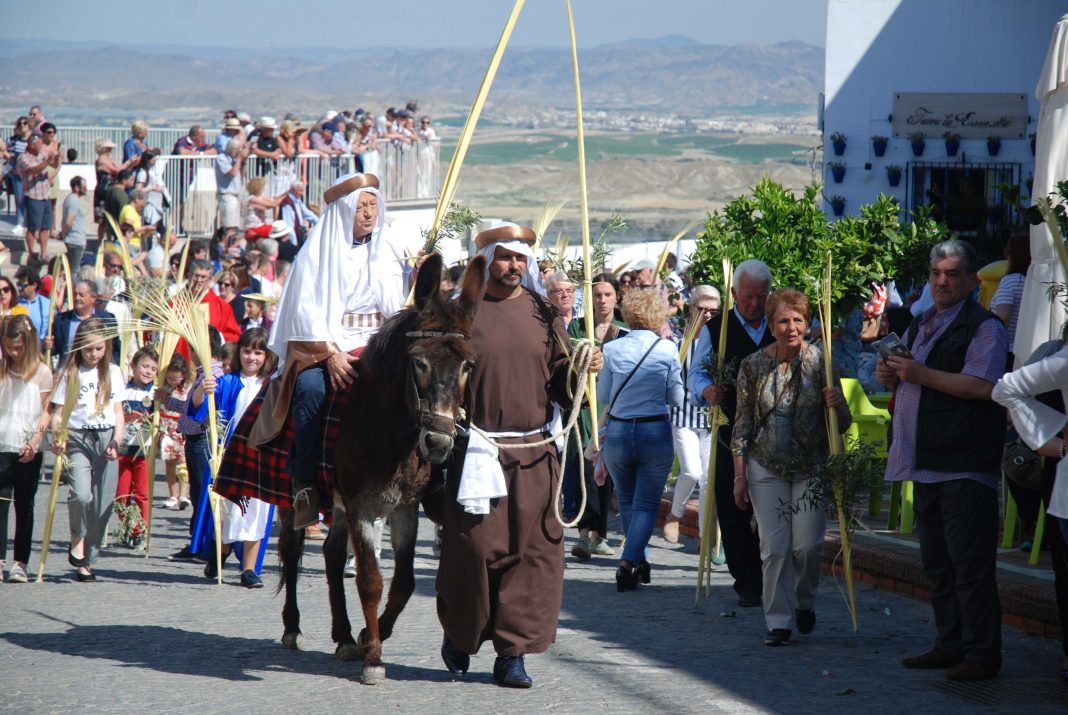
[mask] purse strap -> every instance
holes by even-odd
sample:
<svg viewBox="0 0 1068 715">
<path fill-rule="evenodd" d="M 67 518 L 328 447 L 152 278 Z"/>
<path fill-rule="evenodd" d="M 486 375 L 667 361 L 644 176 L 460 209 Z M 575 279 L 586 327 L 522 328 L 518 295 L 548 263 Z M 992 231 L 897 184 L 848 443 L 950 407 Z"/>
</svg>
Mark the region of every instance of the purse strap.
<svg viewBox="0 0 1068 715">
<path fill-rule="evenodd" d="M 651 353 L 656 346 L 664 339 L 658 337 L 652 344 L 623 381 L 613 397 L 605 411 L 606 418 L 610 418 L 610 410 L 616 400 L 641 365 Z"/>
</svg>

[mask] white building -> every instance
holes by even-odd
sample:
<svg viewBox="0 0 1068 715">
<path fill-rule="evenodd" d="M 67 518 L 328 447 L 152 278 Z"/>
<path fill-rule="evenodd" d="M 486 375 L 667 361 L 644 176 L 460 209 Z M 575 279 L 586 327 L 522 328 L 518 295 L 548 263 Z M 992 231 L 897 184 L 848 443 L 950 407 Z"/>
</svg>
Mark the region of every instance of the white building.
<svg viewBox="0 0 1068 715">
<path fill-rule="evenodd" d="M 896 197 L 905 212 L 919 205 L 933 205 L 936 214 L 961 236 L 994 237 L 1012 215 L 1005 209 L 999 184 L 1021 186 L 1024 196 L 1035 165 L 1030 138 L 1035 131 L 1039 108 L 1034 92 L 1043 65 L 1052 28 L 1068 7 L 1066 0 L 829 0 L 823 121 L 825 209 L 832 215 L 831 196 L 844 197 L 846 214 L 854 213 L 881 193 Z M 908 136 L 918 132 L 926 136 L 922 156 L 915 156 Z M 901 167 L 900 184 L 891 187 L 886 167 Z M 962 137 L 955 156 L 943 136 L 948 132 Z M 872 140 L 876 135 L 888 138 L 884 156 L 878 156 Z M 836 133 L 845 136 L 846 147 L 837 157 L 831 138 Z M 999 137 L 1000 149 L 995 157 L 988 150 L 987 137 Z M 835 181 L 834 168 L 845 169 L 840 184 Z"/>
</svg>

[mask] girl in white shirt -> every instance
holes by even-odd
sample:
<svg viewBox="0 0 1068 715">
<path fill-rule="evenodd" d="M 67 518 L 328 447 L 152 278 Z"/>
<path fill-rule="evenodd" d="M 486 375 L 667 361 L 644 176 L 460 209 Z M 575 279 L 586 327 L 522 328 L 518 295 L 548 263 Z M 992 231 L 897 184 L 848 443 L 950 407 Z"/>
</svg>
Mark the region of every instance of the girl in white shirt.
<svg viewBox="0 0 1068 715">
<path fill-rule="evenodd" d="M 39 338 L 29 316 L 20 315 L 4 318 L 0 323 L 0 415 L 5 416 L 0 422 L 0 489 L 12 487 L 15 510 L 14 562 L 6 577 L 8 583 L 27 583 L 25 568 L 30 554 L 33 529 L 34 502 L 42 461 L 40 446 L 49 419 L 48 398 L 52 383 L 51 372 L 42 359 L 39 349 Z M 7 538 L 7 515 L 11 501 L 0 500 L 0 573 L 5 569 Z"/>
<path fill-rule="evenodd" d="M 51 404 L 61 406 L 53 411 L 52 424 L 53 436 L 52 450 L 57 456 L 66 452 L 70 482 L 68 505 L 71 539 L 67 560 L 77 569 L 76 579 L 80 582 L 96 581 L 90 567 L 96 562 L 113 506 L 118 474 L 116 461 L 124 431 L 124 416 L 122 404 L 124 381 L 120 369 L 111 362 L 111 338 L 107 324 L 99 318 L 91 318 L 80 323 L 74 338 L 72 353 L 58 379 Z M 66 396 L 72 390 L 78 390 L 78 397 L 66 421 L 67 439 L 60 439 L 63 426 Z"/>
</svg>

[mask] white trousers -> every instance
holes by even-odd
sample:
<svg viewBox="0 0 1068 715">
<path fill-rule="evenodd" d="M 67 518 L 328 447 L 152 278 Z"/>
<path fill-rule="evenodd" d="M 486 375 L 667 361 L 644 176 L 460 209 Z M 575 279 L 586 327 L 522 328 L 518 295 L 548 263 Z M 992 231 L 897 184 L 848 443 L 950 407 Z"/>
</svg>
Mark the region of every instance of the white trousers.
<svg viewBox="0 0 1068 715">
<path fill-rule="evenodd" d="M 710 455 L 711 435 L 708 430 L 673 426 L 673 439 L 675 450 L 679 463 L 679 471 L 674 490 L 671 511 L 672 515 L 678 518 L 683 516 L 686 503 L 694 491 L 695 487 L 699 487 L 699 529 L 704 527 L 705 493 Z"/>
<path fill-rule="evenodd" d="M 825 515 L 823 510 L 801 501 L 810 480 L 790 482 L 769 471 L 753 459 L 747 458 L 747 472 L 750 499 L 758 525 L 763 573 L 763 603 L 767 629 L 794 629 L 794 609 L 807 610 L 813 608 L 822 568 Z M 801 507 L 791 514 L 790 506 Z"/>
</svg>

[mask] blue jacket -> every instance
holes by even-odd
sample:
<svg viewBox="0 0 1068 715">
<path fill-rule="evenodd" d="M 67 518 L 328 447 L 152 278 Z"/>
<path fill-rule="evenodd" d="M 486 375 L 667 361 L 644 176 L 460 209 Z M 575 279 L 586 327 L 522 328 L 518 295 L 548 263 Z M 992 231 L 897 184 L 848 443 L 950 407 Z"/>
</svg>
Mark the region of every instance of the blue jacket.
<svg viewBox="0 0 1068 715">
<path fill-rule="evenodd" d="M 54 316 L 52 333 L 54 341 L 53 354 L 59 358 L 60 365 L 70 351 L 77 327 L 75 323 L 75 314 L 73 310 L 58 313 Z M 92 317 L 101 318 L 112 328 L 118 327 L 115 316 L 109 312 L 95 307 Z M 118 365 L 120 348 L 120 339 L 116 336 L 113 341 L 112 356 L 112 362 Z M 81 322 L 79 318 L 77 325 Z"/>
</svg>

